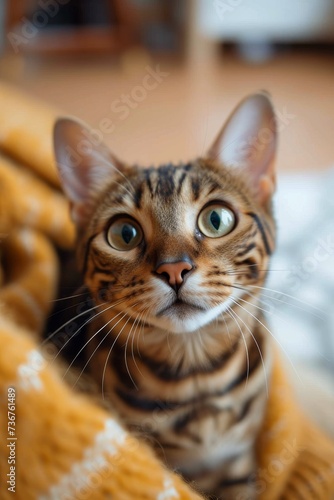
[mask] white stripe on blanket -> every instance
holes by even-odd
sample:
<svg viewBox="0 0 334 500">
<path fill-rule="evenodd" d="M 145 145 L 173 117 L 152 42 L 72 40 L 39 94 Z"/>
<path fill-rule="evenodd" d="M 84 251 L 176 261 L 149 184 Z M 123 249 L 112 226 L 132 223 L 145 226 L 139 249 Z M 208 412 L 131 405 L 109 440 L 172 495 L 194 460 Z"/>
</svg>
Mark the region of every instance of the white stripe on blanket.
<svg viewBox="0 0 334 500">
<path fill-rule="evenodd" d="M 114 419 L 107 419 L 103 430 L 96 435 L 95 442 L 92 447 L 85 450 L 83 459 L 73 465 L 69 473 L 63 476 L 57 485 L 51 487 L 49 492 L 39 497 L 39 500 L 73 500 L 73 498 L 88 498 L 87 494 L 92 491 L 103 483 L 103 479 L 113 472 L 112 464 L 108 462 L 107 455 L 112 456 L 118 453 L 125 440 L 127 433 Z"/>
<path fill-rule="evenodd" d="M 30 389 L 41 390 L 43 386 L 42 382 L 39 375 L 41 371 L 45 368 L 46 362 L 40 352 L 35 349 L 33 349 L 28 352 L 27 357 L 27 361 L 19 365 L 17 369 L 17 374 L 18 378 L 17 382 L 19 387 L 25 391 Z"/>
<path fill-rule="evenodd" d="M 163 488 L 164 486 L 164 490 L 159 493 L 157 497 L 157 500 L 175 500 L 179 499 L 179 495 L 174 486 L 171 476 L 166 476 L 165 478 Z"/>
</svg>

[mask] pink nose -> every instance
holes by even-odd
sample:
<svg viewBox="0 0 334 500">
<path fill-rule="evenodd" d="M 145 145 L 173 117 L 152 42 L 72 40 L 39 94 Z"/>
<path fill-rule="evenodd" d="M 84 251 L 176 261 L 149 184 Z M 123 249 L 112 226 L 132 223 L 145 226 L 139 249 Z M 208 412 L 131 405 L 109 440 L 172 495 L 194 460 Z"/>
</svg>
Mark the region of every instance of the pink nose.
<svg viewBox="0 0 334 500">
<path fill-rule="evenodd" d="M 183 282 L 183 277 L 188 271 L 192 270 L 193 266 L 189 262 L 185 261 L 178 261 L 180 262 L 168 263 L 164 263 L 159 266 L 155 271 L 159 274 L 163 274 L 167 275 L 170 286 L 180 286 Z"/>
</svg>

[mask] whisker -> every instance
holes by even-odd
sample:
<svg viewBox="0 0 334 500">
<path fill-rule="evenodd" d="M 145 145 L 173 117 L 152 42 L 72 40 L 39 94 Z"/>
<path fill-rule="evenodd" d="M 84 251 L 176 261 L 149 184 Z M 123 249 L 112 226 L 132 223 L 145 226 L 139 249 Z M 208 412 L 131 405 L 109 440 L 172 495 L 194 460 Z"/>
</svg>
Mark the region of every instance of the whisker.
<svg viewBox="0 0 334 500">
<path fill-rule="evenodd" d="M 73 295 L 68 296 L 55 299 L 54 299 L 48 302 L 54 303 L 52 302 L 58 302 L 66 300 L 68 300 L 82 296 L 87 294 L 87 290 L 86 292 L 84 292 Z"/>
<path fill-rule="evenodd" d="M 104 385 L 105 375 L 107 367 L 107 364 L 111 353 L 114 346 L 122 332 L 120 331 L 117 335 L 108 353 L 106 361 L 104 365 L 103 373 L 102 376 L 101 389 L 102 399 L 105 400 L 104 389 Z"/>
<path fill-rule="evenodd" d="M 139 347 L 139 341 L 140 337 L 143 333 L 145 326 L 143 325 L 146 325 L 146 320 L 147 318 L 150 314 L 153 307 L 153 306 L 149 307 L 148 307 L 146 316 L 145 317 L 141 324 L 141 328 L 139 332 L 139 334 L 137 338 L 137 351 L 140 358 L 141 356 L 141 355 Z"/>
<path fill-rule="evenodd" d="M 274 335 L 268 328 L 265 324 L 264 324 L 254 315 L 244 307 L 235 300 L 233 298 L 234 303 L 244 310 L 245 311 L 252 317 L 270 334 L 280 347 L 282 349 L 290 363 L 298 378 L 301 380 L 297 371 L 294 366 L 293 361 L 292 363 L 291 359 L 282 345 Z"/>
<path fill-rule="evenodd" d="M 273 297 L 272 295 L 266 294 L 261 291 L 258 295 L 253 294 L 252 296 L 260 297 L 261 296 L 265 297 L 271 300 L 274 300 L 283 304 L 288 305 L 294 308 L 308 313 L 321 321 L 325 321 L 324 317 L 318 315 L 312 311 L 304 307 L 301 307 L 297 305 L 283 300 L 277 297 Z M 237 289 L 242 290 L 251 295 L 251 292 L 246 288 L 254 285 L 244 285 L 226 284 L 222 283 L 223 285 Z M 310 304 L 299 299 L 295 299 L 293 296 L 289 296 L 300 303 L 320 311 L 325 315 L 327 315 L 327 312 L 317 308 Z M 284 293 L 279 291 L 273 290 L 273 292 L 279 294 L 284 295 Z M 256 287 L 260 289 L 263 287 Z"/>
<path fill-rule="evenodd" d="M 102 339 L 96 347 L 85 364 L 80 373 L 73 387 L 75 387 L 84 371 L 96 352 L 102 344 L 107 337 L 109 336 L 112 331 L 124 318 L 124 317 L 128 314 L 124 312 L 122 316 L 115 325 L 114 325 L 109 329 L 107 333 Z M 121 312 L 118 314 L 105 324 L 102 328 L 103 328 L 108 325 L 111 321 L 117 317 L 121 314 Z M 119 333 L 119 335 L 121 334 L 124 328 L 130 319 L 130 316 L 123 326 Z M 87 344 L 93 339 L 96 334 L 93 334 L 95 335 L 91 338 Z"/>
<path fill-rule="evenodd" d="M 66 326 L 69 324 L 70 324 L 77 319 L 90 312 L 98 308 L 100 306 L 98 305 L 94 305 L 94 306 L 88 309 L 83 311 L 77 315 L 66 322 L 49 335 L 41 344 L 41 346 L 43 346 L 55 336 L 53 335 L 55 335 Z M 105 302 L 101 305 L 104 305 L 108 302 Z"/>
<path fill-rule="evenodd" d="M 138 313 L 133 324 L 132 325 L 128 335 L 130 336 L 134 327 L 135 327 L 134 332 L 132 336 L 131 348 L 132 358 L 137 369 L 142 376 L 144 376 L 143 375 L 137 364 L 134 353 L 134 341 L 136 332 L 138 328 L 140 322 L 147 308 L 145 308 L 140 312 Z M 138 301 L 134 306 L 138 305 L 139 303 Z M 132 380 L 135 386 L 138 389 L 136 385 L 133 380 Z M 129 374 L 131 378 L 132 379 L 130 372 Z M 138 349 L 138 344 L 137 346 L 137 351 Z M 126 346 L 125 349 L 126 351 Z"/>
<path fill-rule="evenodd" d="M 326 311 L 321 311 L 323 312 L 323 316 L 321 316 L 312 311 L 305 307 L 302 307 L 298 305 L 285 300 L 282 298 L 274 297 L 268 294 L 261 292 L 261 296 L 265 297 L 270 300 L 273 300 L 282 304 L 282 305 L 286 305 L 298 310 L 305 312 L 310 315 L 322 322 L 325 321 L 324 315 L 328 315 Z M 312 305 L 305 302 L 305 305 L 308 305 L 309 307 L 313 307 Z"/>
<path fill-rule="evenodd" d="M 63 308 L 60 310 L 54 312 L 48 316 L 48 318 L 52 318 L 53 317 L 61 314 L 65 311 L 67 311 L 72 308 L 80 306 L 83 304 L 85 304 L 86 301 L 79 301 L 81 302 L 76 302 L 73 304 Z M 74 317 L 73 321 L 75 319 Z M 86 294 L 81 294 L 84 295 Z"/>
<path fill-rule="evenodd" d="M 112 318 L 94 333 L 85 343 L 77 353 L 68 367 L 65 373 L 64 374 L 64 378 L 72 366 L 73 364 L 80 354 L 86 347 L 100 332 L 102 330 L 116 318 L 122 314 L 120 311 L 117 315 Z M 108 333 L 102 340 L 98 345 L 95 351 L 93 352 L 95 353 L 97 349 L 102 343 L 109 333 L 108 331 Z M 85 369 L 87 365 L 87 363 L 86 363 L 81 373 L 80 374 L 79 378 Z"/>
<path fill-rule="evenodd" d="M 250 367 L 249 355 L 248 348 L 244 334 L 242 330 L 238 321 L 234 315 L 231 314 L 235 312 L 230 308 L 232 307 L 228 306 L 227 311 L 226 311 L 235 322 L 237 325 L 240 331 L 245 348 L 247 365 L 247 373 L 246 377 L 245 388 L 247 387 L 249 377 Z"/>
<path fill-rule="evenodd" d="M 227 323 L 225 317 L 224 313 L 222 316 L 222 317 L 227 331 L 230 342 L 231 346 L 232 344 L 232 340 L 230 331 Z M 218 321 L 218 318 L 217 319 Z"/>
<path fill-rule="evenodd" d="M 133 325 L 132 325 L 127 337 L 126 343 L 125 344 L 124 355 L 124 359 L 127 372 L 136 390 L 138 390 L 138 387 L 131 374 L 128 365 L 126 353 L 127 351 L 128 342 L 130 338 Z M 131 317 L 129 317 L 128 322 L 130 318 Z M 138 316 L 137 317 L 138 319 Z"/>
<path fill-rule="evenodd" d="M 296 301 L 314 309 L 322 313 L 323 314 L 327 314 L 327 312 L 308 303 L 291 295 L 284 292 L 283 292 L 269 288 L 255 285 L 246 285 L 253 288 L 257 288 L 263 290 L 275 293 L 279 293 L 279 294 L 292 299 Z"/>
<path fill-rule="evenodd" d="M 109 358 L 114 347 L 118 339 L 122 333 L 127 324 L 131 318 L 131 316 L 130 315 L 128 319 L 125 323 L 115 338 L 108 353 L 104 366 L 102 377 L 101 387 L 102 395 L 103 400 L 105 400 L 104 393 L 104 385 L 105 375 Z M 123 317 L 116 323 L 108 333 L 109 334 L 112 330 L 127 314 L 128 313 L 124 313 Z"/>
<path fill-rule="evenodd" d="M 284 323 L 289 326 L 290 325 L 289 321 L 283 318 L 279 315 L 278 316 L 277 311 L 273 311 L 273 312 L 267 310 L 263 308 L 258 305 L 251 303 L 252 306 L 270 315 L 270 314 L 274 314 L 278 319 Z M 325 356 L 318 348 L 317 349 L 316 347 L 315 352 L 326 361 L 330 361 L 330 359 Z M 250 296 L 257 298 L 257 300 L 265 304 L 265 305 L 269 305 L 260 298 L 262 297 L 257 295 L 250 293 L 252 292 L 248 292 Z M 250 303 L 246 300 L 241 298 L 236 299 L 239 301 L 246 302 L 244 303 L 248 304 Z M 307 341 L 307 336 L 302 333 L 303 338 Z"/>
<path fill-rule="evenodd" d="M 245 275 L 247 271 L 245 270 L 239 270 L 241 271 L 235 270 L 230 270 L 232 271 L 227 270 L 224 274 L 231 276 Z M 283 269 L 273 269 L 267 268 L 261 269 L 263 268 L 258 268 L 258 271 L 261 272 L 289 272 L 289 270 Z M 252 267 L 257 267 L 257 264 L 247 264 L 247 268 Z"/>
<path fill-rule="evenodd" d="M 126 189 L 130 195 L 130 196 L 134 197 L 135 193 L 135 190 L 133 186 L 129 180 L 120 169 L 119 169 L 112 163 L 107 161 L 105 157 L 98 151 L 95 152 L 97 159 L 98 159 L 100 164 L 102 164 L 101 163 L 113 168 L 114 170 L 124 178 L 132 190 L 132 194 L 125 186 L 121 184 L 116 181 L 112 181 L 116 184 L 120 185 Z"/>
<path fill-rule="evenodd" d="M 91 317 L 86 321 L 69 337 L 61 348 L 55 356 L 51 362 L 54 362 L 63 349 L 64 349 L 71 339 L 73 339 L 78 333 L 83 328 L 89 323 L 95 319 L 96 319 L 96 317 L 113 308 L 121 303 L 125 301 L 125 299 L 120 299 L 119 301 L 113 304 L 98 312 L 98 313 Z M 98 305 L 91 309 L 97 309 L 95 308 L 100 306 Z"/>
<path fill-rule="evenodd" d="M 140 334 L 140 330 L 138 330 L 138 328 L 145 312 L 145 310 L 138 315 L 135 322 L 136 324 L 134 332 L 132 336 L 132 343 L 131 347 L 132 353 L 132 358 L 137 369 L 141 376 L 144 377 L 144 376 L 139 367 L 137 363 L 136 358 L 134 354 L 134 342 L 137 331 L 138 331 L 138 335 Z M 137 353 L 138 351 L 138 344 L 137 346 Z M 130 332 L 131 334 L 131 329 Z"/>
<path fill-rule="evenodd" d="M 252 303 L 244 299 L 240 298 L 239 298 L 235 300 L 239 301 L 237 302 L 241 301 L 247 304 L 249 304 L 254 307 L 258 309 L 267 314 L 270 314 L 270 311 L 262 307 Z M 255 295 L 251 294 L 252 296 L 258 298 L 258 299 L 260 298 Z"/>
<path fill-rule="evenodd" d="M 115 184 L 125 189 L 132 199 L 135 199 L 135 192 L 134 188 L 133 188 L 133 192 L 132 192 L 123 185 L 125 184 L 122 184 L 114 180 L 113 183 L 114 184 Z M 132 187 L 133 187 L 131 184 L 129 185 Z M 123 177 L 125 177 L 124 174 Z"/>
<path fill-rule="evenodd" d="M 269 397 L 269 392 L 267 376 L 266 369 L 262 352 L 256 338 L 252 332 L 249 327 L 238 314 L 234 311 L 233 312 L 238 319 L 242 322 L 250 334 L 257 348 L 260 355 L 262 365 L 264 374 L 266 390 L 267 398 Z M 237 303 L 234 299 L 232 299 L 234 303 L 240 307 L 242 307 L 241 305 Z M 242 309 L 244 309 L 248 312 L 245 308 Z"/>
<path fill-rule="evenodd" d="M 146 439 L 149 444 L 150 448 L 155 450 L 158 448 L 160 449 L 159 454 L 160 459 L 165 463 L 167 462 L 166 451 L 163 446 L 159 441 L 157 438 L 155 438 L 153 434 L 149 432 L 144 432 L 144 429 L 141 429 L 141 432 L 139 436 L 138 436 L 141 440 L 145 435 L 145 441 Z M 178 498 L 179 497 L 175 497 L 173 494 L 174 498 Z M 166 499 L 166 496 L 162 497 Z M 173 498 L 170 495 L 169 498 Z"/>
<path fill-rule="evenodd" d="M 146 320 L 151 313 L 154 308 L 153 304 L 152 306 L 148 308 L 147 313 L 144 319 L 144 322 L 142 322 L 142 328 L 140 333 L 143 335 L 143 332 L 146 324 Z M 138 349 L 138 344 L 139 338 L 138 336 L 137 343 L 137 347 Z M 144 343 L 146 342 L 146 338 L 144 335 Z M 141 356 L 140 351 L 139 349 L 139 356 Z"/>
</svg>

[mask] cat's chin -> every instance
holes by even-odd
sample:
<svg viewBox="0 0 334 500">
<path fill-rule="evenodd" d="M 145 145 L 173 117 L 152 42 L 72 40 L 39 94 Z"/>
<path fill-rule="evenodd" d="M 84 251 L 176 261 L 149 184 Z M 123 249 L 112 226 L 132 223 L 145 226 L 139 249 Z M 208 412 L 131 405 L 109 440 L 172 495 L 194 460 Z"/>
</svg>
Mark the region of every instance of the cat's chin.
<svg viewBox="0 0 334 500">
<path fill-rule="evenodd" d="M 226 310 L 229 304 L 229 300 L 213 308 L 206 309 L 189 304 L 180 302 L 176 302 L 158 313 L 157 315 L 150 318 L 149 321 L 152 325 L 175 334 L 181 334 L 194 332 L 213 321 Z"/>
</svg>

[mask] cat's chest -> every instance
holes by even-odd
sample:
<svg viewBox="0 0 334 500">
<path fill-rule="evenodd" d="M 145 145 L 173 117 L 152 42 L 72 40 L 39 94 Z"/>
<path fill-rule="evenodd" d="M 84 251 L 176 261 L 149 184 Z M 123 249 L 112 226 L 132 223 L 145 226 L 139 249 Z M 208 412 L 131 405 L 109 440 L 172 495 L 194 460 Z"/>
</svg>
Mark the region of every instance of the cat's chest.
<svg viewBox="0 0 334 500">
<path fill-rule="evenodd" d="M 144 436 L 171 468 L 179 470 L 185 477 L 194 480 L 206 490 L 205 483 L 214 484 L 217 475 L 233 466 L 237 457 L 242 457 L 246 461 L 245 470 L 254 465 L 254 443 L 262 422 L 266 401 L 266 378 L 270 370 L 270 360 L 266 338 L 259 333 L 258 339 L 264 358 L 262 365 L 260 351 L 250 345 L 246 355 L 244 343 L 237 343 L 230 357 L 217 357 L 217 363 L 212 363 L 212 369 L 174 378 L 153 361 L 149 363 L 144 353 L 136 358 L 131 349 L 124 349 L 114 346 L 111 352 L 108 344 L 103 348 L 98 348 L 92 359 L 93 363 L 91 367 L 95 379 L 100 385 L 113 410 L 117 412 L 125 425 Z M 202 472 L 205 471 L 205 481 L 201 483 Z M 94 337 L 91 348 L 94 352 L 94 341 L 99 342 Z"/>
<path fill-rule="evenodd" d="M 116 366 L 111 363 L 105 375 L 108 397 L 124 422 L 132 429 L 145 436 L 172 468 L 176 468 L 186 475 L 192 476 L 204 468 L 210 469 L 229 460 L 237 453 L 242 453 L 251 448 L 260 425 L 265 403 L 264 378 L 262 368 L 254 371 L 246 386 L 244 380 L 240 383 L 240 373 L 243 363 L 238 363 L 236 358 L 235 365 L 232 364 L 228 375 L 224 370 L 220 376 L 215 374 L 205 377 L 193 377 L 176 383 L 158 382 L 143 372 L 136 389 L 119 382 L 122 378 Z"/>
<path fill-rule="evenodd" d="M 179 400 L 179 405 L 173 402 L 169 405 L 158 400 L 155 408 L 148 412 L 131 411 L 121 404 L 117 403 L 123 418 L 131 428 L 134 428 L 149 438 L 159 453 L 160 446 L 169 465 L 190 474 L 205 467 L 209 468 L 220 462 L 227 460 L 236 453 L 249 448 L 252 443 L 260 425 L 265 406 L 265 393 L 262 389 L 261 376 L 256 380 L 251 381 L 247 391 L 242 387 L 235 388 L 234 395 L 217 391 L 202 393 L 194 393 L 192 399 Z"/>
</svg>

